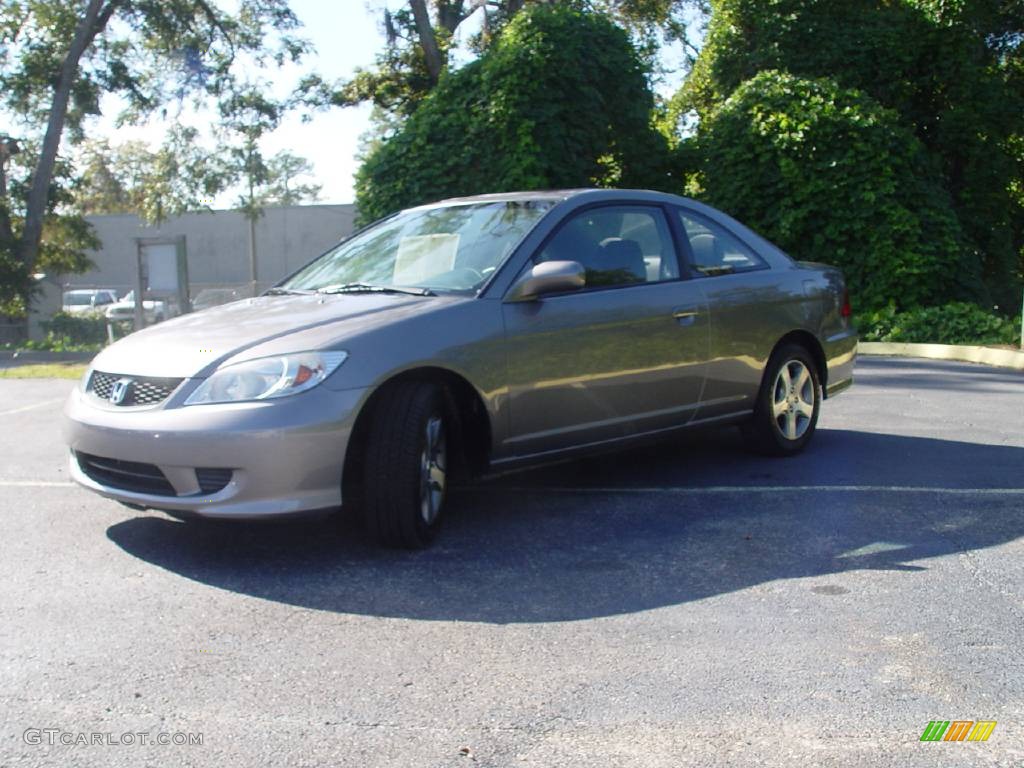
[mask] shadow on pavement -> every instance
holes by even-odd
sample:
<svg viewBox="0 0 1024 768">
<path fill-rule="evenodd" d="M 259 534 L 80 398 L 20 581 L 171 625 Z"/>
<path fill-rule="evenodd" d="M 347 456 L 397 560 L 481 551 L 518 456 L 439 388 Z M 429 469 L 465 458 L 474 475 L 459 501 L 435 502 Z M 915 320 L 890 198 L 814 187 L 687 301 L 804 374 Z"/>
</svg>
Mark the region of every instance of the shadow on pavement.
<svg viewBox="0 0 1024 768">
<path fill-rule="evenodd" d="M 769 460 L 743 454 L 729 433 L 706 434 L 650 448 L 521 473 L 454 492 L 447 525 L 433 549 L 412 553 L 378 550 L 356 531 L 333 520 L 267 524 L 176 522 L 157 515 L 136 517 L 109 527 L 107 537 L 127 553 L 189 579 L 234 592 L 319 610 L 379 616 L 502 623 L 560 621 L 621 614 L 697 600 L 779 579 L 826 575 L 855 569 L 926 571 L 928 558 L 997 545 L 1024 536 L 1024 494 L 954 494 L 931 491 L 776 490 L 781 486 L 914 486 L 928 488 L 1006 488 L 1023 486 L 1024 449 L 838 430 L 820 430 L 813 448 L 797 460 Z M 686 488 L 737 485 L 736 491 L 695 492 Z"/>
</svg>

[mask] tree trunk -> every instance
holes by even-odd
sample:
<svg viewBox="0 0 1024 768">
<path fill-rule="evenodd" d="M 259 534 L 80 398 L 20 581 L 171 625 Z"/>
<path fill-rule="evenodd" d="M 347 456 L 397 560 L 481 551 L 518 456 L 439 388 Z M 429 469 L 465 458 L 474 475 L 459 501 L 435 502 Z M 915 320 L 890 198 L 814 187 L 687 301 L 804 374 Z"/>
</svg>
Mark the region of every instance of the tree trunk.
<svg viewBox="0 0 1024 768">
<path fill-rule="evenodd" d="M 0 134 L 0 246 L 11 246 L 14 242 L 13 230 L 8 208 L 8 196 L 6 174 L 6 165 L 10 157 L 16 154 L 17 146 L 14 140 Z"/>
<path fill-rule="evenodd" d="M 83 17 L 79 23 L 68 51 L 62 63 L 58 80 L 55 87 L 47 126 L 38 162 L 34 173 L 26 210 L 24 227 L 20 240 L 19 256 L 22 262 L 31 269 L 38 255 L 47 205 L 49 189 L 65 123 L 71 91 L 77 74 L 81 58 L 97 34 L 106 24 L 113 12 L 116 1 L 101 11 L 103 0 L 90 0 Z"/>
<path fill-rule="evenodd" d="M 426 5 L 426 0 L 409 0 L 428 72 L 433 85 L 438 82 L 443 65 L 442 58 Z"/>
<path fill-rule="evenodd" d="M 457 28 L 467 16 L 464 8 L 465 4 L 465 0 L 443 0 L 437 3 L 438 19 L 439 25 L 449 33 L 453 35 Z"/>
</svg>

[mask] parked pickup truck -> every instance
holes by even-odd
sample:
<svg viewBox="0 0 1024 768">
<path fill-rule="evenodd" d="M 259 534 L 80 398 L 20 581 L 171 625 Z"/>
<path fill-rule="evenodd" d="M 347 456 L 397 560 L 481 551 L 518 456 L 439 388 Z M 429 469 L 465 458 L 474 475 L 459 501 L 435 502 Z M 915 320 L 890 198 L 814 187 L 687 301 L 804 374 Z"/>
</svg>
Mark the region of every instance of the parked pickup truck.
<svg viewBox="0 0 1024 768">
<path fill-rule="evenodd" d="M 80 315 L 96 313 L 102 314 L 105 308 L 117 303 L 116 291 L 110 289 L 76 289 L 63 292 L 62 311 L 69 314 Z"/>
<path fill-rule="evenodd" d="M 135 307 L 134 291 L 130 291 L 124 298 L 108 307 L 105 314 L 108 320 L 125 321 L 134 319 Z M 150 324 L 162 321 L 166 318 L 166 303 L 158 300 L 143 300 L 143 307 L 145 323 Z"/>
</svg>

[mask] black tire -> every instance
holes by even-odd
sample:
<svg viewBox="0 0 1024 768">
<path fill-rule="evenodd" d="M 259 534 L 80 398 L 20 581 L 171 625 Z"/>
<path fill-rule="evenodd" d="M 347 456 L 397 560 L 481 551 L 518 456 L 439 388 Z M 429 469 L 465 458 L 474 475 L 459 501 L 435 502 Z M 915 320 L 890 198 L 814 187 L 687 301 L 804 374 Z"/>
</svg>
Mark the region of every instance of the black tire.
<svg viewBox="0 0 1024 768">
<path fill-rule="evenodd" d="M 426 547 L 433 539 L 441 523 L 447 483 L 448 447 L 446 428 L 450 421 L 446 416 L 443 393 L 437 385 L 419 380 L 393 383 L 382 393 L 373 410 L 366 441 L 361 508 L 367 532 L 377 542 L 386 546 L 414 549 Z M 440 457 L 433 455 L 424 466 L 424 457 L 433 452 L 428 429 L 440 428 Z M 430 497 L 424 502 L 424 488 Z"/>
<path fill-rule="evenodd" d="M 777 349 L 768 362 L 751 420 L 742 426 L 742 431 L 749 447 L 756 452 L 772 456 L 791 456 L 803 451 L 814 435 L 820 411 L 822 396 L 819 373 L 814 358 L 806 348 L 797 344 L 788 344 Z M 796 384 L 803 369 L 808 373 L 808 380 L 797 390 Z M 791 380 L 788 391 L 782 375 L 783 368 Z M 813 397 L 811 413 L 807 415 L 808 397 Z"/>
</svg>

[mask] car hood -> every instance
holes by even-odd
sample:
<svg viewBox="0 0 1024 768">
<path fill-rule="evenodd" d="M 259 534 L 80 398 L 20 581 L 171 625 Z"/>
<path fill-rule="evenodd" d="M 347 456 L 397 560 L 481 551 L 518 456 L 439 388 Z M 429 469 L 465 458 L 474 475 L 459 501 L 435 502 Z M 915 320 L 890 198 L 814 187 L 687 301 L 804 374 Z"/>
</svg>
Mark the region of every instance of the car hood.
<svg viewBox="0 0 1024 768">
<path fill-rule="evenodd" d="M 182 378 L 208 375 L 220 363 L 253 347 L 292 334 L 302 333 L 303 350 L 326 346 L 375 326 L 425 311 L 451 299 L 394 294 L 350 294 L 346 295 L 298 295 L 266 296 L 243 300 L 175 318 L 129 335 L 104 350 L 93 360 L 93 367 L 102 371 L 143 376 Z"/>
</svg>

